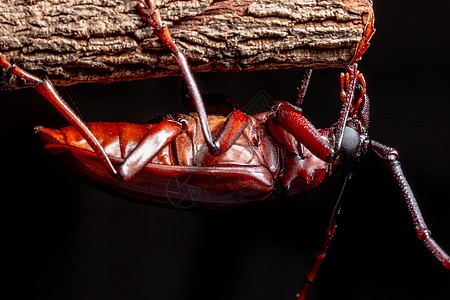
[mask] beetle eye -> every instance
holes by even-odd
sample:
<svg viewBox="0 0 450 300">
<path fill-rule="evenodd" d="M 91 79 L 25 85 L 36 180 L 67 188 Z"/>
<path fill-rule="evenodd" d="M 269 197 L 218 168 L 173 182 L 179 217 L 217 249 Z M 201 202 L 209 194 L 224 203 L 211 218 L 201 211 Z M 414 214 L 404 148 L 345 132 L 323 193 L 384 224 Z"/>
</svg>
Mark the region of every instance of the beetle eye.
<svg viewBox="0 0 450 300">
<path fill-rule="evenodd" d="M 343 136 L 341 147 L 342 151 L 343 151 L 350 157 L 356 157 L 357 155 L 358 150 L 361 143 L 360 139 L 360 135 L 356 130 L 349 126 L 345 126 Z"/>
<path fill-rule="evenodd" d="M 359 99 L 361 96 L 361 94 L 364 88 L 360 83 L 358 83 L 355 88 L 355 92 L 354 99 Z"/>
</svg>

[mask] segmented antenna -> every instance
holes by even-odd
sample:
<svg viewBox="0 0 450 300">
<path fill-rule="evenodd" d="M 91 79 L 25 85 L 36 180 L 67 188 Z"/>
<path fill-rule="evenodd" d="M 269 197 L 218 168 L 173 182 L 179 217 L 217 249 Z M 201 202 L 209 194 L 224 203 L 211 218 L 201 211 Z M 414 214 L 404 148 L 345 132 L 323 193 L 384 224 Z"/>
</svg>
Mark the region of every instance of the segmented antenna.
<svg viewBox="0 0 450 300">
<path fill-rule="evenodd" d="M 421 240 L 432 254 L 440 261 L 445 268 L 450 269 L 450 257 L 435 241 L 431 236 L 431 233 L 424 220 L 416 199 L 410 186 L 402 170 L 398 153 L 395 149 L 384 145 L 371 139 L 368 143 L 368 149 L 373 151 L 381 158 L 387 162 L 399 186 L 407 205 L 410 214 L 413 220 L 414 224 L 419 240 Z"/>
</svg>

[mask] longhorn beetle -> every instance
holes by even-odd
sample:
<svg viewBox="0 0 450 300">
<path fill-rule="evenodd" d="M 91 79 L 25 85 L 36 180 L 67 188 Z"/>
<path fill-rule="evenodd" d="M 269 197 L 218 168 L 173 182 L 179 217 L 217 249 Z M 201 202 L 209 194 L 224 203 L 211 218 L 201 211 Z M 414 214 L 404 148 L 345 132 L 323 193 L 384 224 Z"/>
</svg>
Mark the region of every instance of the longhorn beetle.
<svg viewBox="0 0 450 300">
<path fill-rule="evenodd" d="M 161 187 L 165 185 L 171 192 L 175 192 L 169 184 L 174 179 L 189 183 L 187 191 L 181 191 L 179 197 L 186 193 L 198 193 L 196 206 L 215 209 L 266 199 L 275 195 L 293 195 L 313 189 L 327 176 L 342 163 L 349 166 L 362 154 L 373 152 L 388 164 L 398 184 L 406 202 L 419 238 L 436 258 L 448 269 L 450 265 L 450 258 L 432 238 L 401 168 L 397 151 L 369 138 L 367 133 L 369 122 L 369 103 L 364 76 L 357 70 L 357 63 L 369 45 L 369 41 L 374 32 L 372 14 L 346 74 L 341 74 L 341 97 L 343 105 L 338 122 L 332 128 L 317 130 L 302 114 L 301 105 L 311 72 L 305 72 L 296 106 L 283 102 L 277 102 L 272 110 L 250 116 L 235 108 L 225 117 L 207 115 L 202 99 L 183 53 L 178 50 L 162 21 L 154 1 L 139 0 L 138 8 L 144 19 L 170 51 L 181 70 L 192 97 L 197 114 L 167 116 L 147 125 L 138 125 L 126 123 L 86 123 L 59 95 L 48 80 L 42 80 L 11 64 L 4 56 L 0 56 L 0 66 L 23 79 L 36 84 L 36 89 L 74 126 L 56 130 L 37 127 L 36 131 L 46 143 L 45 150 L 70 171 L 95 183 L 126 195 L 157 201 L 155 196 L 160 196 Z M 309 286 L 316 274 L 335 232 L 340 196 L 333 212 L 327 232 L 327 238 L 314 263 L 297 298 L 304 299 Z"/>
</svg>

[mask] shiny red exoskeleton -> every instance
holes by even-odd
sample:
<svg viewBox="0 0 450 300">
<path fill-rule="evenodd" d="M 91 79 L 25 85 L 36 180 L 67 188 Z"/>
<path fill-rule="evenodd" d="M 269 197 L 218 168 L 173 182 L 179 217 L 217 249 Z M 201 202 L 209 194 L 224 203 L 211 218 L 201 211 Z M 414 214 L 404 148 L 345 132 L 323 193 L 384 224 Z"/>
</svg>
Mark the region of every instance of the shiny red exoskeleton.
<svg viewBox="0 0 450 300">
<path fill-rule="evenodd" d="M 59 95 L 48 80 L 42 80 L 11 64 L 0 53 L 0 66 L 11 73 L 36 84 L 36 88 L 73 126 L 56 130 L 39 127 L 35 129 L 45 142 L 45 151 L 51 155 L 57 163 L 70 172 L 95 184 L 122 194 L 156 202 L 164 202 L 178 206 L 193 206 L 210 209 L 228 208 L 277 196 L 296 195 L 315 188 L 343 162 L 348 165 L 367 152 L 374 152 L 388 164 L 401 190 L 411 215 L 419 238 L 432 253 L 446 268 L 450 268 L 450 258 L 431 237 L 410 187 L 402 171 L 396 150 L 369 139 L 367 132 L 369 123 L 369 100 L 363 75 L 358 72 L 356 63 L 364 53 L 374 32 L 373 15 L 369 16 L 362 38 L 346 74 L 341 74 L 341 91 L 342 109 L 337 124 L 327 129 L 316 129 L 304 116 L 300 107 L 311 73 L 310 69 L 306 71 L 301 84 L 297 105 L 281 102 L 276 102 L 271 110 L 250 116 L 241 111 L 232 105 L 228 116 L 207 115 L 203 101 L 183 53 L 178 50 L 162 21 L 154 1 L 140 0 L 137 8 L 145 21 L 152 26 L 154 32 L 170 51 L 179 66 L 190 92 L 196 110 L 196 114 L 167 116 L 150 124 L 142 125 L 126 123 L 86 123 Z M 314 263 L 297 298 L 304 299 L 308 288 L 314 278 L 336 230 L 335 222 L 339 205 L 339 199 L 327 230 L 327 238 Z"/>
<path fill-rule="evenodd" d="M 68 171 L 97 184 L 124 194 L 152 201 L 187 201 L 196 206 L 211 209 L 215 209 L 235 206 L 253 201 L 259 201 L 278 194 L 285 195 L 295 195 L 316 187 L 329 173 L 331 148 L 327 146 L 333 139 L 332 129 L 326 129 L 317 131 L 321 136 L 319 141 L 313 140 L 317 147 L 325 146 L 326 151 L 311 150 L 282 128 L 274 119 L 287 114 L 303 118 L 296 108 L 286 103 L 279 103 L 273 111 L 264 112 L 253 116 L 245 116 L 247 125 L 238 138 L 221 155 L 214 155 L 209 152 L 201 129 L 198 115 L 179 115 L 168 118 L 157 124 L 138 125 L 127 123 L 87 123 L 88 127 L 94 135 L 99 137 L 100 144 L 106 151 L 114 166 L 120 166 L 143 140 L 144 136 L 148 140 L 162 139 L 154 151 L 145 166 L 132 178 L 125 180 L 119 180 L 108 173 L 84 139 L 74 127 L 68 127 L 58 130 L 54 130 L 38 127 L 37 132 L 46 142 L 45 150 L 60 164 L 69 167 Z M 227 117 L 213 115 L 208 117 L 212 134 L 216 135 L 222 129 Z"/>
</svg>

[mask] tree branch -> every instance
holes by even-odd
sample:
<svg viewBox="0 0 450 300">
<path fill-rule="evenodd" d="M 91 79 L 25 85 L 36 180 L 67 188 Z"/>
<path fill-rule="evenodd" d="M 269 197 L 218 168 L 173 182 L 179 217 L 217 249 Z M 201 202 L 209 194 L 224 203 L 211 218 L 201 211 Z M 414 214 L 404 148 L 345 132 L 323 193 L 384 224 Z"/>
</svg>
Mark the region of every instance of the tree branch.
<svg viewBox="0 0 450 300">
<path fill-rule="evenodd" d="M 251 71 L 273 69 L 343 67 L 350 61 L 361 37 L 368 15 L 372 10 L 372 0 L 334 0 L 322 1 L 300 0 L 224 0 L 220 1 L 206 0 L 160 0 L 159 4 L 162 17 L 169 28 L 180 49 L 184 50 L 194 72 L 237 71 Z M 5 0 L 0 2 L 0 52 L 13 62 L 36 75 L 47 76 L 57 85 L 69 85 L 86 82 L 98 82 L 105 83 L 165 76 L 180 75 L 171 57 L 141 18 L 136 8 L 137 1 L 127 0 Z M 13 90 L 24 85 L 15 78 L 8 78 L 8 83 L 0 88 Z"/>
</svg>

